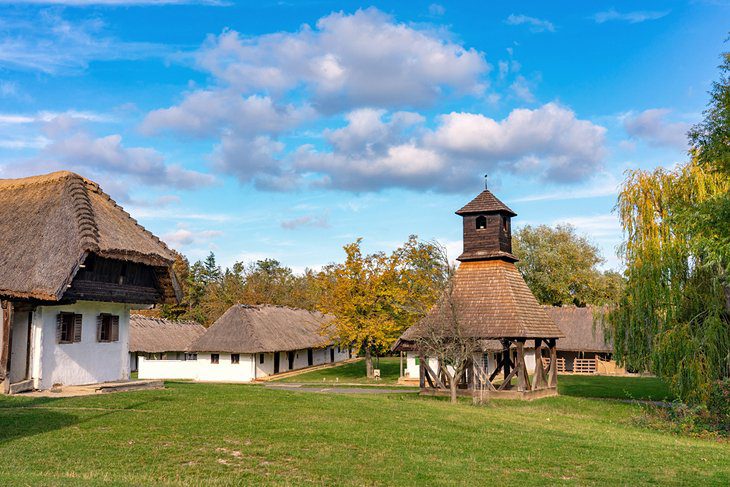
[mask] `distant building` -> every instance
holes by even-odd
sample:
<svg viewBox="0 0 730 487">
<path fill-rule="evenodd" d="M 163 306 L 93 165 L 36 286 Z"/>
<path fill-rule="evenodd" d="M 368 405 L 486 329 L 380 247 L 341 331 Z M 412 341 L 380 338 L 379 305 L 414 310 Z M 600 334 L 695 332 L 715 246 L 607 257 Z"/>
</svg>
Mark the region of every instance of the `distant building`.
<svg viewBox="0 0 730 487">
<path fill-rule="evenodd" d="M 130 333 L 129 346 L 131 370 L 138 373 L 138 379 L 195 379 L 197 375 L 196 361 L 197 355 L 188 351 L 192 342 L 205 333 L 206 328 L 195 321 L 171 320 L 145 316 L 138 314 L 132 314 L 130 318 Z"/>
<path fill-rule="evenodd" d="M 71 172 L 57 172 L 48 175 L 0 181 L 0 380 L 2 392 L 18 392 L 31 389 L 49 389 L 56 385 L 79 385 L 128 379 L 130 370 L 128 348 L 130 310 L 159 303 L 177 302 L 179 291 L 172 268 L 175 256 L 160 240 L 143 228 L 93 182 Z"/>
</svg>

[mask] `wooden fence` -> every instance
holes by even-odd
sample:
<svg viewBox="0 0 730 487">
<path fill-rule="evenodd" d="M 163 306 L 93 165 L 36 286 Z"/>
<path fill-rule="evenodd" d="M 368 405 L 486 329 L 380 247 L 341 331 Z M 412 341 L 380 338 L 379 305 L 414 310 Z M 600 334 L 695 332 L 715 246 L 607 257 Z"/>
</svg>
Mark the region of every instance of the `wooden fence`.
<svg viewBox="0 0 730 487">
<path fill-rule="evenodd" d="M 575 358 L 573 366 L 573 373 L 596 374 L 596 358 L 589 359 L 581 358 Z"/>
<path fill-rule="evenodd" d="M 563 373 L 566 371 L 565 368 L 565 358 L 557 358 L 556 362 L 557 366 L 557 369 L 558 373 Z M 545 370 L 549 370 L 550 362 L 550 358 L 548 357 L 543 357 L 542 359 Z"/>
</svg>

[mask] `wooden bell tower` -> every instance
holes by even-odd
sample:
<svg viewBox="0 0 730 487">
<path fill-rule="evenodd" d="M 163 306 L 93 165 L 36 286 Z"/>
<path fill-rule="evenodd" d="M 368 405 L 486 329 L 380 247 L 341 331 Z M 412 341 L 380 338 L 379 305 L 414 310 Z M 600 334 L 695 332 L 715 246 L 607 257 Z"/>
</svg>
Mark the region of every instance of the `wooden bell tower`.
<svg viewBox="0 0 730 487">
<path fill-rule="evenodd" d="M 463 252 L 458 258 L 460 262 L 497 259 L 512 262 L 519 260 L 512 253 L 511 220 L 516 214 L 488 190 L 485 177 L 485 189 L 465 206 L 455 213 L 463 218 Z"/>
</svg>

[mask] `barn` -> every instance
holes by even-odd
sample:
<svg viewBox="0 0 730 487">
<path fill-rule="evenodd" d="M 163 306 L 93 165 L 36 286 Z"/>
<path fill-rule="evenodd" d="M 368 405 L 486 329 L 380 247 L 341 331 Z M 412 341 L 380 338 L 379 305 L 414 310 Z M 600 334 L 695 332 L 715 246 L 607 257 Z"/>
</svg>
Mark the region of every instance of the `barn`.
<svg viewBox="0 0 730 487">
<path fill-rule="evenodd" d="M 137 223 L 94 182 L 70 172 L 57 172 L 42 176 L 0 180 L 0 381 L 4 393 L 36 389 L 44 390 L 61 385 L 78 385 L 129 379 L 130 370 L 128 348 L 130 310 L 155 304 L 178 302 L 179 291 L 172 268 L 175 255 L 164 243 Z"/>
</svg>

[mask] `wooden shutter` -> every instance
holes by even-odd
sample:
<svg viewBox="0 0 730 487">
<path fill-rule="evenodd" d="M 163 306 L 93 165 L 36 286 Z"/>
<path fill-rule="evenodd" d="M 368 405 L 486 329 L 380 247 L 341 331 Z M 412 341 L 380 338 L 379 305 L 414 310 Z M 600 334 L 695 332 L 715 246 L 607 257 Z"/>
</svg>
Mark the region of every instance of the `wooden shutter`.
<svg viewBox="0 0 730 487">
<path fill-rule="evenodd" d="M 73 342 L 81 342 L 82 320 L 82 315 L 78 314 L 73 315 L 74 325 Z"/>
<path fill-rule="evenodd" d="M 119 340 L 119 316 L 111 316 L 110 318 L 111 322 L 110 339 L 110 341 L 115 342 Z"/>
<path fill-rule="evenodd" d="M 58 313 L 57 316 L 56 337 L 56 343 L 61 343 L 62 336 L 63 322 L 63 313 Z"/>
<path fill-rule="evenodd" d="M 101 342 L 102 338 L 102 331 L 104 318 L 104 314 L 101 314 L 97 316 L 97 323 L 96 340 L 97 342 Z"/>
</svg>

